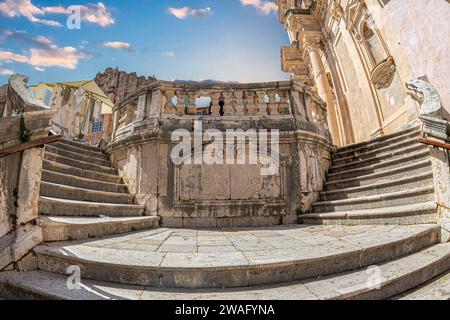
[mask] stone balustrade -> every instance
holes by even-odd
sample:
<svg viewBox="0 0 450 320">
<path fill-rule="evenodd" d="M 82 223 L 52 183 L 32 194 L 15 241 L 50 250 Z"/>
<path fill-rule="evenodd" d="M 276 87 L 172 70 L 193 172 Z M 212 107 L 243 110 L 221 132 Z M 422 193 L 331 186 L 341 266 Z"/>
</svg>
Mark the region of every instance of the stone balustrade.
<svg viewBox="0 0 450 320">
<path fill-rule="evenodd" d="M 136 92 L 118 103 L 113 110 L 114 117 L 113 130 L 113 142 L 124 138 L 135 133 L 157 129 L 166 123 L 179 124 L 201 119 L 216 126 L 221 123 L 239 120 L 240 123 L 254 123 L 260 120 L 267 124 L 269 130 L 277 124 L 290 122 L 289 131 L 296 131 L 296 124 L 311 131 L 323 132 L 326 136 L 328 130 L 326 104 L 304 84 L 294 80 L 287 81 L 244 84 L 238 83 L 216 84 L 208 84 L 162 81 L 158 81 Z M 198 106 L 198 102 L 201 97 L 205 101 L 211 101 L 209 106 L 203 102 L 203 106 Z"/>
</svg>

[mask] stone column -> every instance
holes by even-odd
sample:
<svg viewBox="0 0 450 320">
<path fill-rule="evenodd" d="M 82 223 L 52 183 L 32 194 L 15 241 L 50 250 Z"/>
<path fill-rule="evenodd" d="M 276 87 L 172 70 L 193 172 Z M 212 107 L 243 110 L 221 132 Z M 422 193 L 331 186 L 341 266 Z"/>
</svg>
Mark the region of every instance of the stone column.
<svg viewBox="0 0 450 320">
<path fill-rule="evenodd" d="M 333 138 L 338 142 L 340 141 L 339 137 L 339 133 L 334 101 L 331 89 L 325 72 L 325 68 L 320 57 L 320 52 L 323 42 L 322 36 L 317 35 L 305 35 L 303 39 L 303 44 L 306 52 L 309 56 L 310 64 L 311 64 L 313 77 L 318 91 L 318 95 L 327 103 L 327 110 L 328 124 Z"/>
<path fill-rule="evenodd" d="M 267 105 L 265 102 L 265 100 L 266 92 L 262 90 L 255 91 L 258 98 L 258 115 L 261 116 L 267 115 Z"/>
<path fill-rule="evenodd" d="M 166 99 L 166 103 L 164 107 L 163 113 L 166 114 L 174 114 L 175 106 L 173 105 L 172 98 L 174 97 L 175 93 L 173 89 L 168 89 L 166 90 L 162 90 L 162 92 Z"/>
</svg>

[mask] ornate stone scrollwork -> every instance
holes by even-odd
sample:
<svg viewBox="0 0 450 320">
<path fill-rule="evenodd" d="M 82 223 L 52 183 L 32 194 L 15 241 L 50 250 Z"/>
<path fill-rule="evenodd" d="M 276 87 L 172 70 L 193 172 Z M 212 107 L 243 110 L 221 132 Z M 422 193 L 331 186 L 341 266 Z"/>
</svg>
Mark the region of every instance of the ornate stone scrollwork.
<svg viewBox="0 0 450 320">
<path fill-rule="evenodd" d="M 394 77 L 396 70 L 396 66 L 393 58 L 390 55 L 388 58 L 379 64 L 375 67 L 371 74 L 371 81 L 377 89 L 382 89 L 388 87 L 391 83 Z"/>
</svg>

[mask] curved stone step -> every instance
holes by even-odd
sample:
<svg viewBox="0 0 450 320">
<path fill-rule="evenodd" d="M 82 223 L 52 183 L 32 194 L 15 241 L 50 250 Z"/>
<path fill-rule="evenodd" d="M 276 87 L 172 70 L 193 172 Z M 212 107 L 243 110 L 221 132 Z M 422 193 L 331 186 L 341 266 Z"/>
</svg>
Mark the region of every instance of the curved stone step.
<svg viewBox="0 0 450 320">
<path fill-rule="evenodd" d="M 355 210 L 368 209 L 383 208 L 387 209 L 393 206 L 398 206 L 415 203 L 422 203 L 434 200 L 434 186 L 432 185 L 401 191 L 360 197 L 347 199 L 317 202 L 313 203 L 312 208 L 313 212 L 317 213 Z"/>
<path fill-rule="evenodd" d="M 366 196 L 376 195 L 401 191 L 414 189 L 415 188 L 433 185 L 433 174 L 431 170 L 424 173 L 416 173 L 415 175 L 397 179 L 390 180 L 386 182 L 375 183 L 363 186 L 348 188 L 344 188 L 331 191 L 325 191 L 320 193 L 320 201 L 328 201 L 348 199 Z"/>
<path fill-rule="evenodd" d="M 87 151 L 102 152 L 102 149 L 98 148 L 100 147 L 93 146 L 86 144 L 70 140 L 64 139 L 63 139 L 58 142 L 65 144 L 76 147 L 80 149 L 87 150 Z"/>
<path fill-rule="evenodd" d="M 45 148 L 46 152 L 59 155 L 68 158 L 85 162 L 96 164 L 101 166 L 110 167 L 111 167 L 111 161 L 96 157 L 92 157 L 88 155 L 81 153 L 76 153 L 71 151 L 65 150 L 55 146 L 51 145 L 46 145 Z"/>
<path fill-rule="evenodd" d="M 353 162 L 337 165 L 333 161 L 333 163 L 329 170 L 329 173 L 337 173 L 367 166 L 382 163 L 383 161 L 395 159 L 395 157 L 406 156 L 412 153 L 425 152 L 429 151 L 426 145 L 415 143 L 415 144 L 402 149 L 398 149 L 394 151 L 376 155 L 372 157 L 366 159 L 358 160 Z"/>
<path fill-rule="evenodd" d="M 112 168 L 78 160 L 66 157 L 48 152 L 45 152 L 45 154 L 44 159 L 60 163 L 79 168 L 80 169 L 88 170 L 103 173 L 115 175 L 117 175 L 117 169 Z"/>
<path fill-rule="evenodd" d="M 426 173 L 432 171 L 431 164 L 431 159 L 425 159 L 425 160 L 414 162 L 411 164 L 396 168 L 384 170 L 374 173 L 346 179 L 330 181 L 325 181 L 325 190 L 329 191 L 340 190 L 340 189 L 357 187 L 370 185 L 372 184 L 393 181 L 404 178 Z"/>
<path fill-rule="evenodd" d="M 145 206 L 126 204 L 97 203 L 72 200 L 43 197 L 41 195 L 39 203 L 39 212 L 41 215 L 58 216 L 78 216 L 83 217 L 87 216 L 92 217 L 99 217 L 103 216 L 110 217 L 120 217 L 141 216 L 144 214 Z"/>
<path fill-rule="evenodd" d="M 407 226 L 363 226 L 351 227 L 301 226 L 297 225 L 266 229 L 242 229 L 216 230 L 161 229 L 140 232 L 98 240 L 46 244 L 39 246 L 34 250 L 38 258 L 38 266 L 40 270 L 66 274 L 67 266 L 78 265 L 81 269 L 81 278 L 135 285 L 157 287 L 206 288 L 239 287 L 286 282 L 324 276 L 351 270 L 398 258 L 418 251 L 437 243 L 439 239 L 439 227 L 435 225 Z"/>
<path fill-rule="evenodd" d="M 56 142 L 51 144 L 51 146 L 54 146 L 64 150 L 76 153 L 83 154 L 84 154 L 91 157 L 98 158 L 106 160 L 109 160 L 109 155 L 105 154 L 102 150 L 95 151 L 83 149 L 71 145 L 58 142 Z"/>
<path fill-rule="evenodd" d="M 330 181 L 340 180 L 358 177 L 383 171 L 397 168 L 401 168 L 405 166 L 411 165 L 415 163 L 426 159 L 429 155 L 429 150 L 425 149 L 427 150 L 414 152 L 404 156 L 400 156 L 395 158 L 391 160 L 387 160 L 380 163 L 370 165 L 358 168 L 352 168 L 348 170 L 335 173 L 329 173 L 327 176 L 327 180 Z"/>
<path fill-rule="evenodd" d="M 393 299 L 398 300 L 450 300 L 450 271 L 447 271 L 444 275 L 434 278 L 422 286 L 414 289 L 403 294 L 399 296 L 393 297 Z"/>
<path fill-rule="evenodd" d="M 431 202 L 410 204 L 399 206 L 383 208 L 360 210 L 332 212 L 318 213 L 313 213 L 302 215 L 301 217 L 304 222 L 309 224 L 340 225 L 383 225 L 387 224 L 396 225 L 420 224 L 427 223 L 436 223 L 438 216 L 436 203 L 429 201 Z"/>
<path fill-rule="evenodd" d="M 71 300 L 207 300 L 301 300 L 386 299 L 410 289 L 444 272 L 450 268 L 450 253 L 449 244 L 439 244 L 416 253 L 394 260 L 379 265 L 357 270 L 352 272 L 338 274 L 325 278 L 313 280 L 295 281 L 283 284 L 256 286 L 250 288 L 210 289 L 175 289 L 145 288 L 134 286 L 118 285 L 113 283 L 88 280 L 81 280 L 84 285 L 80 290 L 69 290 L 67 286 L 67 275 L 60 275 L 43 271 L 19 272 L 3 272 L 0 276 L 0 294 L 10 299 Z M 433 298 L 449 299 L 449 287 L 441 286 L 439 292 L 444 294 L 436 295 L 436 290 L 426 295 L 419 295 L 420 299 Z M 381 275 L 379 280 L 372 275 Z"/>
<path fill-rule="evenodd" d="M 88 238 L 102 237 L 146 229 L 155 228 L 159 227 L 159 217 L 124 217 L 103 218 L 91 217 L 87 218 L 77 217 L 47 217 L 41 216 L 38 220 L 38 225 L 41 226 L 43 233 L 43 239 L 45 242 L 90 239 Z"/>
<path fill-rule="evenodd" d="M 43 169 L 54 172 L 67 175 L 76 176 L 83 178 L 101 181 L 109 183 L 122 184 L 122 179 L 120 176 L 112 174 L 98 172 L 84 169 L 78 168 L 72 166 L 57 162 L 44 159 L 43 164 Z"/>
<path fill-rule="evenodd" d="M 416 137 L 420 136 L 420 132 L 416 127 L 411 129 L 407 130 L 388 135 L 364 142 L 350 145 L 338 149 L 335 155 L 335 159 L 339 159 L 353 155 L 356 155 L 371 151 L 377 150 L 404 140 L 410 139 Z"/>
<path fill-rule="evenodd" d="M 409 147 L 413 145 L 419 144 L 416 137 L 415 138 L 400 141 L 400 142 L 389 144 L 385 147 L 378 149 L 379 150 L 370 151 L 346 157 L 338 158 L 333 159 L 333 165 L 341 165 L 370 158 L 381 154 L 390 153 L 395 151 L 401 149 Z"/>
<path fill-rule="evenodd" d="M 126 193 L 119 193 L 99 191 L 96 190 L 79 188 L 65 185 L 41 181 L 40 195 L 46 197 L 63 199 L 83 201 L 90 202 L 105 203 L 116 204 L 134 204 L 134 196 L 130 194 Z"/>
<path fill-rule="evenodd" d="M 124 184 L 107 182 L 95 179 L 84 178 L 79 176 L 61 173 L 42 169 L 42 181 L 47 182 L 80 188 L 87 189 L 109 192 L 120 193 L 128 193 L 128 187 Z"/>
</svg>

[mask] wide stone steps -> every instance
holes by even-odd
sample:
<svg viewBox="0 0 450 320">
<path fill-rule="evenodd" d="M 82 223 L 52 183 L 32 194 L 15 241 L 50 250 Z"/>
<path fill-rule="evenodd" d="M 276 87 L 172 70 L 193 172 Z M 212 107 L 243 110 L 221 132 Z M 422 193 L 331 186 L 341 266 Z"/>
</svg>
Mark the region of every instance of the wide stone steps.
<svg viewBox="0 0 450 320">
<path fill-rule="evenodd" d="M 403 294 L 396 296 L 391 299 L 396 300 L 450 300 L 450 271 L 447 271 L 444 275 L 434 278 L 423 285 L 419 287 L 409 291 Z"/>
<path fill-rule="evenodd" d="M 103 173 L 116 175 L 118 170 L 111 167 L 99 165 L 94 163 L 91 163 L 70 158 L 55 154 L 54 153 L 46 152 L 44 158 L 45 160 L 52 161 L 56 162 L 75 167 L 80 169 L 93 171 Z"/>
<path fill-rule="evenodd" d="M 51 144 L 52 147 L 56 147 L 64 150 L 79 154 L 84 154 L 84 155 L 96 158 L 107 160 L 109 160 L 109 156 L 106 154 L 101 150 L 100 149 L 95 151 L 91 150 L 85 149 L 61 142 L 56 142 Z"/>
<path fill-rule="evenodd" d="M 431 172 L 431 160 L 427 158 L 402 167 L 385 170 L 361 176 L 346 179 L 330 181 L 325 181 L 325 191 L 331 191 L 356 187 L 372 185 L 374 184 L 392 181 L 426 173 Z"/>
<path fill-rule="evenodd" d="M 86 144 L 70 140 L 64 139 L 62 140 L 61 140 L 58 142 L 64 144 L 88 151 L 97 152 L 102 152 L 102 150 L 100 148 Z"/>
<path fill-rule="evenodd" d="M 377 150 L 361 153 L 341 158 L 333 158 L 333 165 L 341 165 L 374 157 L 378 155 L 395 152 L 395 151 L 410 147 L 410 146 L 418 144 L 417 137 L 404 140 L 397 143 L 391 144 Z"/>
<path fill-rule="evenodd" d="M 104 203 L 119 204 L 133 204 L 134 200 L 134 196 L 130 194 L 126 193 L 108 192 L 74 187 L 61 184 L 57 184 L 44 181 L 41 181 L 41 186 L 40 195 L 46 197 L 64 199 L 83 201 L 90 202 Z"/>
<path fill-rule="evenodd" d="M 401 168 L 405 166 L 411 165 L 417 162 L 422 160 L 426 160 L 429 156 L 429 152 L 426 148 L 425 150 L 413 152 L 409 154 L 401 156 L 396 157 L 392 159 L 386 160 L 379 163 L 356 168 L 348 168 L 348 170 L 344 170 L 334 173 L 329 173 L 327 176 L 328 181 L 340 180 L 354 178 L 366 175 L 380 172 L 397 168 Z"/>
<path fill-rule="evenodd" d="M 93 180 L 97 180 L 101 182 L 120 184 L 122 183 L 122 178 L 117 175 L 98 172 L 87 169 L 82 169 L 78 168 L 68 165 L 53 161 L 45 160 L 43 162 L 43 169 L 45 170 L 63 174 L 73 176 L 77 176 L 81 178 L 89 179 Z"/>
<path fill-rule="evenodd" d="M 302 215 L 301 217 L 304 223 L 311 224 L 340 225 L 384 225 L 388 224 L 395 225 L 406 225 L 426 223 L 436 223 L 438 216 L 436 202 L 429 201 L 424 203 L 419 203 L 372 209 L 317 213 L 313 213 Z"/>
<path fill-rule="evenodd" d="M 82 271 L 81 278 L 133 285 L 169 288 L 217 288 L 250 286 L 280 283 L 308 279 L 350 271 L 391 260 L 423 250 L 437 243 L 439 239 L 439 227 L 434 225 L 415 226 L 335 227 L 294 226 L 265 229 L 235 229 L 227 231 L 213 230 L 208 231 L 164 229 L 138 232 L 104 239 L 61 243 L 52 243 L 40 246 L 35 249 L 40 270 L 53 272 L 65 275 L 68 266 L 77 265 Z M 228 241 L 231 245 L 224 245 Z"/>
<path fill-rule="evenodd" d="M 81 201 L 46 197 L 41 196 L 39 203 L 39 212 L 41 215 L 58 216 L 71 216 L 94 217 L 99 217 L 103 216 L 110 217 L 121 217 L 142 216 L 144 212 L 145 206 L 126 204 L 105 203 L 101 203 Z"/>
<path fill-rule="evenodd" d="M 421 203 L 434 200 L 434 188 L 433 184 L 428 186 L 422 187 L 389 193 L 366 196 L 362 196 L 355 198 L 317 202 L 313 203 L 313 212 L 317 213 L 341 211 L 345 211 L 367 209 L 385 208 L 410 204 L 415 203 Z"/>
<path fill-rule="evenodd" d="M 348 199 L 390 193 L 409 190 L 420 187 L 424 187 L 433 185 L 433 175 L 431 170 L 424 173 L 419 173 L 414 175 L 392 180 L 357 187 L 345 188 L 329 191 L 320 192 L 320 201 L 328 201 Z"/>
<path fill-rule="evenodd" d="M 48 170 L 42 170 L 42 181 L 74 187 L 78 188 L 95 190 L 99 191 L 119 193 L 128 193 L 128 187 L 124 184 L 108 182 L 102 181 L 97 179 L 93 179 L 85 178 L 75 175 L 66 174 Z"/>
<path fill-rule="evenodd" d="M 86 218 L 82 217 L 47 217 L 41 216 L 37 222 L 42 228 L 44 242 L 90 239 L 89 238 L 101 237 L 141 230 L 159 227 L 159 222 L 160 218 L 152 216 L 146 217 L 105 217 L 101 218 L 93 217 Z"/>
<path fill-rule="evenodd" d="M 103 159 L 105 158 L 93 157 L 89 156 L 82 153 L 78 153 L 59 148 L 51 145 L 47 145 L 45 149 L 46 151 L 47 152 L 76 160 L 77 160 L 94 164 L 101 165 L 99 166 L 111 167 L 111 162 L 108 160 Z"/>
<path fill-rule="evenodd" d="M 336 153 L 334 159 L 338 159 L 361 154 L 372 151 L 379 150 L 387 146 L 395 144 L 400 142 L 406 140 L 419 137 L 420 131 L 416 128 L 402 131 L 390 135 L 386 135 L 382 137 L 365 142 L 349 145 L 345 147 L 339 149 Z"/>
<path fill-rule="evenodd" d="M 420 152 L 428 152 L 428 147 L 417 142 L 405 148 L 395 150 L 391 152 L 383 153 L 372 157 L 343 164 L 336 165 L 334 162 L 332 166 L 329 170 L 329 173 L 336 173 L 350 170 L 358 168 L 362 168 L 368 166 L 378 164 L 384 161 L 394 159 L 399 156 L 407 156 L 411 154 L 416 154 Z"/>
</svg>

